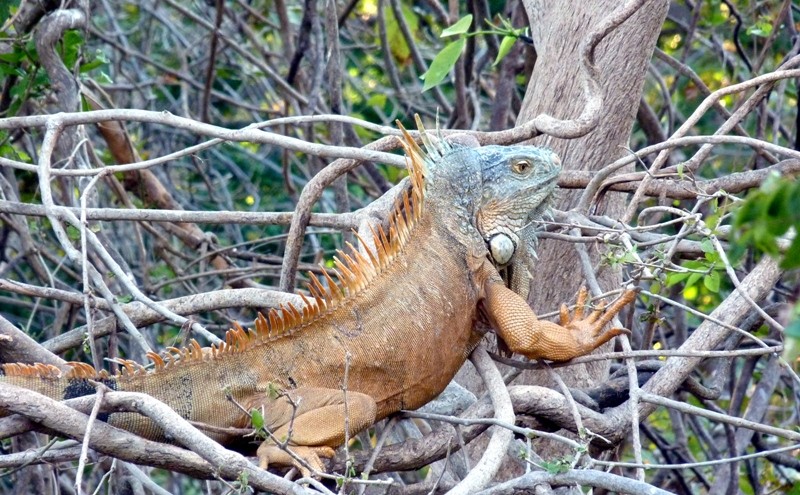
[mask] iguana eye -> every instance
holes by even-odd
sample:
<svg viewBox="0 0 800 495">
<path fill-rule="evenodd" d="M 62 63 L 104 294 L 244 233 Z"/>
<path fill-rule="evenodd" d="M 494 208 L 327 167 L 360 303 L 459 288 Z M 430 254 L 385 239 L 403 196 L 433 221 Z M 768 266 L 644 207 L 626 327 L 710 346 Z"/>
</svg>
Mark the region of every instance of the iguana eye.
<svg viewBox="0 0 800 495">
<path fill-rule="evenodd" d="M 526 159 L 520 159 L 513 162 L 511 166 L 512 171 L 517 174 L 524 175 L 528 173 L 533 167 L 532 163 Z"/>
</svg>

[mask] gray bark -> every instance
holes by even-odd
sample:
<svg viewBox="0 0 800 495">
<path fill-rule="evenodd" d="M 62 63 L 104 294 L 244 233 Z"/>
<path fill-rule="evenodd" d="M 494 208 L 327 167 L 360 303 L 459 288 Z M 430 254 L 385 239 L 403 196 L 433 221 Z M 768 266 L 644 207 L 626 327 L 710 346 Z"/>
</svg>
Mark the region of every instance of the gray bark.
<svg viewBox="0 0 800 495">
<path fill-rule="evenodd" d="M 535 144 L 549 146 L 561 156 L 565 170 L 596 170 L 624 155 L 636 114 L 648 64 L 668 8 L 668 1 L 646 1 L 639 11 L 603 40 L 597 48 L 596 62 L 605 94 L 603 117 L 595 130 L 578 139 L 566 140 L 543 136 L 535 140 Z M 518 120 L 519 125 L 543 112 L 557 118 L 570 119 L 580 114 L 585 102 L 580 78 L 581 54 L 581 39 L 604 18 L 620 6 L 620 2 L 613 0 L 596 0 L 576 2 L 564 2 L 557 0 L 525 0 L 525 5 L 537 54 L 537 59 Z M 539 248 L 539 259 L 535 264 L 533 285 L 530 298 L 534 309 L 543 312 L 558 308 L 561 303 L 573 300 L 578 289 L 584 282 L 576 252 L 569 247 L 557 242 L 542 242 Z M 607 363 L 600 362 L 566 368 L 562 375 L 569 386 L 589 386 L 606 377 Z M 625 195 L 615 193 L 606 195 L 597 212 L 615 217 L 623 211 Z M 619 274 L 604 269 L 600 274 L 600 286 L 607 290 L 619 287 Z M 557 209 L 568 210 L 574 206 L 581 192 L 561 192 Z"/>
<path fill-rule="evenodd" d="M 644 3 L 640 10 L 604 39 L 597 48 L 595 60 L 605 94 L 603 115 L 596 129 L 581 138 L 568 140 L 542 136 L 536 139 L 533 144 L 548 146 L 560 154 L 566 170 L 597 170 L 623 155 L 635 118 L 649 62 L 668 9 L 669 1 L 653 0 Z M 525 0 L 524 5 L 530 22 L 537 58 L 517 124 L 521 125 L 542 113 L 561 119 L 573 119 L 580 115 L 586 101 L 581 81 L 581 45 L 586 35 L 606 17 L 623 4 L 616 0 L 583 0 L 579 2 L 566 2 L 558 0 Z M 538 247 L 538 259 L 532 267 L 533 277 L 530 298 L 534 310 L 540 313 L 557 309 L 561 303 L 573 301 L 578 288 L 585 283 L 576 252 L 571 247 L 555 242 L 541 242 Z M 608 363 L 600 362 L 563 368 L 558 371 L 568 386 L 589 387 L 603 381 L 607 375 Z M 616 193 L 605 197 L 597 212 L 616 217 L 624 211 L 624 195 Z M 565 455 L 562 445 L 539 443 L 534 449 L 543 459 L 551 459 Z M 536 372 L 524 372 L 514 384 L 538 384 L 553 386 L 547 376 Z M 620 274 L 609 270 L 600 272 L 599 282 L 603 289 L 617 288 L 620 282 Z M 567 210 L 576 205 L 580 192 L 561 191 L 557 209 Z M 507 463 L 497 479 L 514 477 L 519 469 L 517 464 Z M 483 442 L 475 441 L 472 450 L 479 453 Z M 464 373 L 461 377 L 467 382 L 473 382 Z"/>
</svg>

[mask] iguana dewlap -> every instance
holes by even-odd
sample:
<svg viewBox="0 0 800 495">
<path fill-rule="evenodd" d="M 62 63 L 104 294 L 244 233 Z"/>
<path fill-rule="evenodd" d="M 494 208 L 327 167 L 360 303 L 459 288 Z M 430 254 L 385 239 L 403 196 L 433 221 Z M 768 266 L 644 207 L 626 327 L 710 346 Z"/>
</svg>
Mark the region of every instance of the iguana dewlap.
<svg viewBox="0 0 800 495">
<path fill-rule="evenodd" d="M 88 379 L 101 379 L 112 389 L 146 393 L 164 402 L 189 420 L 219 427 L 248 427 L 250 419 L 227 395 L 246 409 L 262 409 L 266 427 L 312 468 L 322 470 L 319 456 L 329 457 L 345 440 L 345 409 L 351 436 L 400 409 L 416 409 L 436 397 L 447 385 L 483 336 L 473 329 L 477 320 L 488 321 L 512 350 L 533 359 L 564 361 L 587 353 L 625 330 L 603 328 L 634 295 L 628 292 L 605 312 L 596 311 L 583 319 L 584 291 L 572 321 L 563 309 L 561 324 L 538 320 L 524 299 L 504 285 L 487 249 L 495 235 L 514 235 L 543 214 L 552 196 L 561 162 L 547 149 L 525 146 L 466 148 L 424 138 L 427 154 L 403 131 L 412 185 L 390 218 L 388 233 L 377 231 L 373 238 L 374 251 L 340 253 L 336 263 L 340 281 L 312 279 L 304 308 L 285 307 L 257 320 L 254 331 L 230 330 L 223 346 L 202 349 L 194 340 L 187 350 L 170 349 L 164 357 L 152 354 L 155 370 L 147 372 L 130 361 L 119 376 L 109 376 L 77 362 L 64 377 L 54 368 L 43 365 L 4 364 L 0 381 L 32 389 L 53 398 L 64 399 L 94 393 Z M 151 420 L 133 413 L 113 413 L 107 422 L 153 440 L 181 442 L 167 437 Z M 273 441 L 266 441 L 257 450 L 262 465 L 298 463 Z M 215 433 L 208 435 L 224 444 L 241 443 L 241 438 Z M 500 257 L 509 254 L 503 240 L 495 250 Z"/>
</svg>

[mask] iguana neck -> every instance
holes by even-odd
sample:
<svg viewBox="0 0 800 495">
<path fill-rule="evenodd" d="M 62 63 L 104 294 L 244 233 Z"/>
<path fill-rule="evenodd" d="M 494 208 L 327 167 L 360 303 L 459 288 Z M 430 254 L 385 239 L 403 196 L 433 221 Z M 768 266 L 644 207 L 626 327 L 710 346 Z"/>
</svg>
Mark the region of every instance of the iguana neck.
<svg viewBox="0 0 800 495">
<path fill-rule="evenodd" d="M 432 217 L 435 222 L 443 225 L 452 232 L 467 236 L 479 235 L 473 224 L 477 209 L 479 204 L 482 187 L 481 169 L 477 154 L 474 149 L 465 147 L 453 149 L 438 161 L 429 163 L 425 184 L 425 204 L 423 210 L 423 215 Z"/>
</svg>

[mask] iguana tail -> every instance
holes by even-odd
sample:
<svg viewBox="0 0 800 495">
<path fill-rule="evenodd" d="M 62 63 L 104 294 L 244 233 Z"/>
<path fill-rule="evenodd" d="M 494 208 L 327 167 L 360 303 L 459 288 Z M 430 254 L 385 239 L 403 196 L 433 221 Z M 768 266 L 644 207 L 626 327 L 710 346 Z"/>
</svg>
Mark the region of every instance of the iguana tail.
<svg viewBox="0 0 800 495">
<path fill-rule="evenodd" d="M 64 400 L 94 394 L 96 389 L 90 380 L 100 382 L 114 390 L 118 389 L 116 377 L 103 370 L 98 373 L 93 367 L 85 363 L 69 362 L 70 369 L 65 372 L 55 366 L 38 363 L 34 364 L 8 363 L 0 365 L 0 382 L 6 383 L 31 390 L 56 400 Z M 7 415 L 6 411 L 0 411 L 0 416 Z"/>
</svg>

